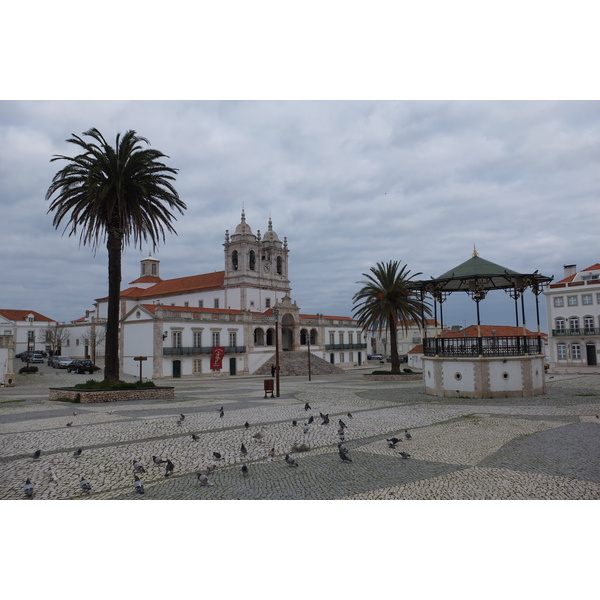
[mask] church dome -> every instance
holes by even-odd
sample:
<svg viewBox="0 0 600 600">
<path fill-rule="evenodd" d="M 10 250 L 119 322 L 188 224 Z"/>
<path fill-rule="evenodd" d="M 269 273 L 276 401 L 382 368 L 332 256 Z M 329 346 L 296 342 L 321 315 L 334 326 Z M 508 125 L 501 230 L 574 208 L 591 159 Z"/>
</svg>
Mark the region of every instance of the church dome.
<svg viewBox="0 0 600 600">
<path fill-rule="evenodd" d="M 270 241 L 271 242 L 278 242 L 280 241 L 275 231 L 273 231 L 272 222 L 271 218 L 269 218 L 268 227 L 268 231 L 264 234 L 263 241 L 264 242 Z"/>
<path fill-rule="evenodd" d="M 232 237 L 234 236 L 244 238 L 250 236 L 255 239 L 255 237 L 250 227 L 246 222 L 245 213 L 244 209 L 242 210 L 241 221 L 237 226 L 235 232 Z"/>
</svg>

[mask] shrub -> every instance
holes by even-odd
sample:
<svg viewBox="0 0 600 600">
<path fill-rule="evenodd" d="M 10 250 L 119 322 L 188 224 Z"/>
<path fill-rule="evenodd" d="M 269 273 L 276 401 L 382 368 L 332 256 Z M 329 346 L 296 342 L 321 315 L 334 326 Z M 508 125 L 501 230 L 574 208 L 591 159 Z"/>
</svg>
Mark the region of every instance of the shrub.
<svg viewBox="0 0 600 600">
<path fill-rule="evenodd" d="M 403 371 L 405 373 L 411 373 L 413 372 L 412 369 L 408 368 L 404 368 Z"/>
<path fill-rule="evenodd" d="M 77 384 L 73 387 L 76 389 L 89 390 L 114 390 L 148 388 L 152 388 L 157 387 L 153 381 L 137 382 L 125 382 L 120 380 L 116 382 L 102 380 L 104 381 L 98 381 L 91 379 L 86 382 L 81 384 Z"/>
<path fill-rule="evenodd" d="M 37 373 L 38 371 L 38 367 L 36 366 L 28 366 L 30 367 L 24 366 L 26 367 L 22 367 L 19 371 L 19 374 L 30 374 Z"/>
</svg>

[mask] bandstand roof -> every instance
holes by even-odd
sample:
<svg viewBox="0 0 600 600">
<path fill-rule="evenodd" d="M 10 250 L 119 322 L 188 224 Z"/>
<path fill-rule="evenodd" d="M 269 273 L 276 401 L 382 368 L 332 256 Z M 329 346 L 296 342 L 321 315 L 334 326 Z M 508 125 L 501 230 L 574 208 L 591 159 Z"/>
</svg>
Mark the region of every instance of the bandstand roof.
<svg viewBox="0 0 600 600">
<path fill-rule="evenodd" d="M 526 287 L 549 283 L 554 278 L 538 274 L 537 270 L 533 273 L 521 273 L 481 258 L 475 250 L 471 258 L 436 278 L 426 280 L 411 282 L 411 288 L 418 289 L 424 288 L 426 292 L 453 292 L 457 291 L 470 292 L 477 290 L 488 290 L 513 288 L 522 289 Z"/>
</svg>

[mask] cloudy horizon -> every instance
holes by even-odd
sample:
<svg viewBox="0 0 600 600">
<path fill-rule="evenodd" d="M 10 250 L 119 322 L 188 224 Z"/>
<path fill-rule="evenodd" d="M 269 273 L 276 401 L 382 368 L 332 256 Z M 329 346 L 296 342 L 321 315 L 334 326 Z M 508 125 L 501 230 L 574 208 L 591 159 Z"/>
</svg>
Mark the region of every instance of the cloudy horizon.
<svg viewBox="0 0 600 600">
<path fill-rule="evenodd" d="M 174 224 L 178 235 L 169 235 L 157 249 L 128 247 L 123 254 L 123 289 L 139 275 L 139 261 L 151 252 L 160 260 L 163 280 L 224 269 L 224 231 L 235 231 L 243 208 L 251 230 L 265 232 L 270 217 L 279 239 L 288 238 L 292 295 L 302 312 L 347 316 L 352 315 L 352 298 L 366 272 L 379 261 L 400 260 L 418 278 L 436 277 L 471 257 L 475 247 L 481 257 L 520 272 L 538 272 L 561 280 L 564 263 L 584 268 L 599 261 L 596 226 L 599 178 L 597 164 L 600 147 L 600 113 L 597 101 L 1 101 L 0 106 L 0 184 L 4 222 L 0 245 L 4 275 L 1 308 L 31 309 L 63 322 L 77 319 L 107 292 L 107 257 L 104 245 L 96 252 L 54 229 L 44 196 L 54 174 L 65 162 L 49 162 L 55 154 L 75 155 L 77 148 L 64 140 L 96 126 L 111 143 L 117 133 L 132 129 L 169 157 L 165 164 L 178 169 L 175 186 L 188 209 Z M 514 325 L 512 300 L 500 293 L 482 304 L 482 321 L 498 325 Z M 476 320 L 472 301 L 450 299 L 444 307 L 446 324 L 470 325 Z M 534 313 L 528 308 L 528 327 L 533 328 Z"/>
</svg>

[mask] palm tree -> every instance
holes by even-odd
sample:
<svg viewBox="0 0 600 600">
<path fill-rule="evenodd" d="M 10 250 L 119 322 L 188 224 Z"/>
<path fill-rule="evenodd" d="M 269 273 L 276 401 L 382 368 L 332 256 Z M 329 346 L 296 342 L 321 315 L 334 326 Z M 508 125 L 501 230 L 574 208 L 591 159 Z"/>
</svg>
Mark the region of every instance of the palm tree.
<svg viewBox="0 0 600 600">
<path fill-rule="evenodd" d="M 69 163 L 56 173 L 46 194 L 46 201 L 56 194 L 47 212 L 55 211 L 53 225 L 57 228 L 66 220 L 63 235 L 67 230 L 70 236 L 79 233 L 81 245 L 91 245 L 94 252 L 105 242 L 108 250 L 108 277 L 109 281 L 105 355 L 105 380 L 116 382 L 119 378 L 118 334 L 121 275 L 121 257 L 125 246 L 131 243 L 142 248 L 142 242 L 151 241 L 154 249 L 160 240 L 165 241 L 165 231 L 176 233 L 171 223 L 175 218 L 169 209 L 176 209 L 181 213 L 187 208 L 172 185 L 177 169 L 165 166 L 159 159 L 169 158 L 158 150 L 142 147 L 142 143 L 149 144 L 147 139 L 139 136 L 132 130 L 117 135 L 114 147 L 110 146 L 95 127 L 82 134 L 94 140 L 89 142 L 74 134 L 67 142 L 75 144 L 83 153 L 73 157 L 55 155 L 50 161 L 65 160 Z"/>
<path fill-rule="evenodd" d="M 414 295 L 409 286 L 410 280 L 421 273 L 409 277 L 410 272 L 404 265 L 401 269 L 399 261 L 390 261 L 386 264 L 378 262 L 376 267 L 370 267 L 371 274 L 362 273 L 366 280 L 358 283 L 364 286 L 353 296 L 354 306 L 354 317 L 363 329 L 382 331 L 384 329 L 390 333 L 390 341 L 391 367 L 392 371 L 399 371 L 400 363 L 397 347 L 397 333 L 399 324 L 406 331 L 410 320 L 419 321 L 423 314 L 431 314 L 430 308 L 420 299 Z"/>
</svg>

